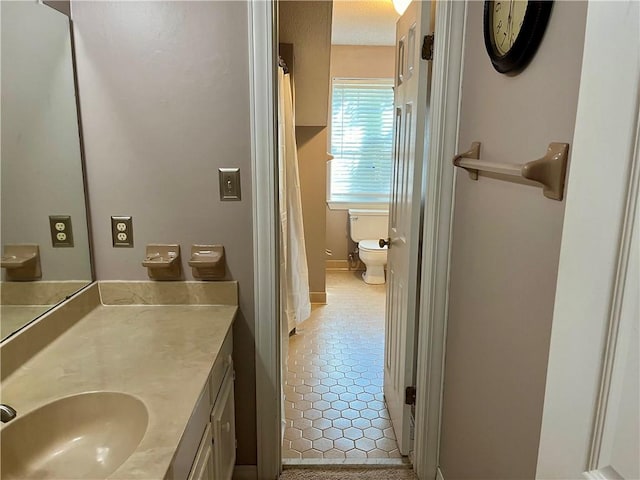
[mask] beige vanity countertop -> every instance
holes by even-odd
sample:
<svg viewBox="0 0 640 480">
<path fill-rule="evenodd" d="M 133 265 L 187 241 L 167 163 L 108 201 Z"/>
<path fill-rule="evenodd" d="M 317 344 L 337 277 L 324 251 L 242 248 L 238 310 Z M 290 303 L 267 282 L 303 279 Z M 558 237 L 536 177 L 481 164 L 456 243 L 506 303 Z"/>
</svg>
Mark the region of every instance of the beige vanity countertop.
<svg viewBox="0 0 640 480">
<path fill-rule="evenodd" d="M 14 406 L 19 416 L 56 399 L 79 393 L 93 391 L 113 391 L 127 393 L 138 397 L 146 405 L 149 416 L 148 428 L 139 446 L 124 464 L 108 478 L 113 479 L 163 479 L 168 470 L 193 410 L 235 316 L 238 307 L 225 305 L 171 305 L 153 306 L 143 305 L 109 306 L 101 305 L 94 309 L 70 329 L 18 369 L 2 383 L 2 402 Z"/>
</svg>

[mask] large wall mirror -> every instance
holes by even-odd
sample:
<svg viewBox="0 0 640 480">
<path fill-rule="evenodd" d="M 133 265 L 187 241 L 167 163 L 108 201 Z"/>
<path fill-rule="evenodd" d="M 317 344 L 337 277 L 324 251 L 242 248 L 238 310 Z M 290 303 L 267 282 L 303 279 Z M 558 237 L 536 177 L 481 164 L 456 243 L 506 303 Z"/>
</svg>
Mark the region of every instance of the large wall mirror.
<svg viewBox="0 0 640 480">
<path fill-rule="evenodd" d="M 70 20 L 64 13 L 34 0 L 0 2 L 1 40 L 1 134 L 0 197 L 2 265 L 2 280 L 0 284 L 0 336 L 5 339 L 92 281 L 87 217 L 72 55 Z"/>
</svg>

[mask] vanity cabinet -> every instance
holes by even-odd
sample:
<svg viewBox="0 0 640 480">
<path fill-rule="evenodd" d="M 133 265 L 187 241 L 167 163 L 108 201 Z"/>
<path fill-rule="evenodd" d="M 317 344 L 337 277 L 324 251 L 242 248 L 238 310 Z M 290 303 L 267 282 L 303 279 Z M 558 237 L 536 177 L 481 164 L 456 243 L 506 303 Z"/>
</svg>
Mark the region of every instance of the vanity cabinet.
<svg viewBox="0 0 640 480">
<path fill-rule="evenodd" d="M 232 333 L 229 331 L 206 384 L 194 409 L 167 476 L 167 480 L 231 480 L 235 464 L 236 452 L 234 398 L 234 376 L 232 356 Z"/>
<path fill-rule="evenodd" d="M 207 426 L 199 447 L 195 460 L 188 478 L 188 480 L 212 480 L 215 478 L 214 473 L 214 462 L 213 445 L 211 424 L 207 424 Z"/>
<path fill-rule="evenodd" d="M 211 422 L 213 433 L 214 469 L 215 474 L 213 478 L 216 480 L 231 480 L 235 464 L 236 454 L 236 448 L 233 382 L 233 372 L 230 368 L 226 375 L 219 395 L 213 408 L 211 416 Z"/>
</svg>

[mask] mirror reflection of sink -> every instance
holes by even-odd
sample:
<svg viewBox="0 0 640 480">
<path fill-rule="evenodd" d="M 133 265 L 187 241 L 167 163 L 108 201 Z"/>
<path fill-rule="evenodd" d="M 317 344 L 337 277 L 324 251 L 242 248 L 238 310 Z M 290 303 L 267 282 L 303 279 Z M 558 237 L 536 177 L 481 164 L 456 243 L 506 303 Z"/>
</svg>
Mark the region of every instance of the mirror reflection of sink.
<svg viewBox="0 0 640 480">
<path fill-rule="evenodd" d="M 114 392 L 90 392 L 63 398 L 43 406 L 21 417 L 18 405 L 13 405 L 18 411 L 18 417 L 7 424 L 0 432 L 1 479 L 105 479 L 127 460 L 141 442 L 148 425 L 148 412 L 142 401 L 130 395 Z"/>
</svg>

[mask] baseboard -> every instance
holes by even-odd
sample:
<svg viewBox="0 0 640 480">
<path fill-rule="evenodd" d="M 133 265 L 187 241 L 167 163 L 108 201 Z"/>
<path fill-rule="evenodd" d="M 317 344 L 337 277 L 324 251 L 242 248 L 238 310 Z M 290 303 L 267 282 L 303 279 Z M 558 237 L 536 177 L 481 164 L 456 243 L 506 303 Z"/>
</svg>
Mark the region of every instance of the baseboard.
<svg viewBox="0 0 640 480">
<path fill-rule="evenodd" d="M 325 264 L 326 270 L 348 270 L 349 268 L 349 264 L 348 260 L 325 260 Z"/>
<path fill-rule="evenodd" d="M 587 479 L 592 480 L 622 480 L 624 477 L 619 474 L 612 466 L 607 466 L 596 470 L 592 470 L 587 472 L 583 472 L 582 476 Z"/>
<path fill-rule="evenodd" d="M 327 271 L 343 271 L 356 270 L 360 270 L 364 271 L 363 267 L 362 262 L 358 261 L 358 264 L 356 268 L 350 268 L 348 260 L 325 260 L 325 267 Z"/>
<path fill-rule="evenodd" d="M 236 465 L 234 469 L 233 476 L 232 475 L 233 480 L 257 480 L 257 465 Z"/>
<path fill-rule="evenodd" d="M 439 466 L 437 468 L 436 476 L 436 480 L 444 480 L 444 477 L 442 472 Z"/>
<path fill-rule="evenodd" d="M 310 302 L 314 304 L 326 304 L 327 296 L 326 292 L 310 292 Z"/>
</svg>

